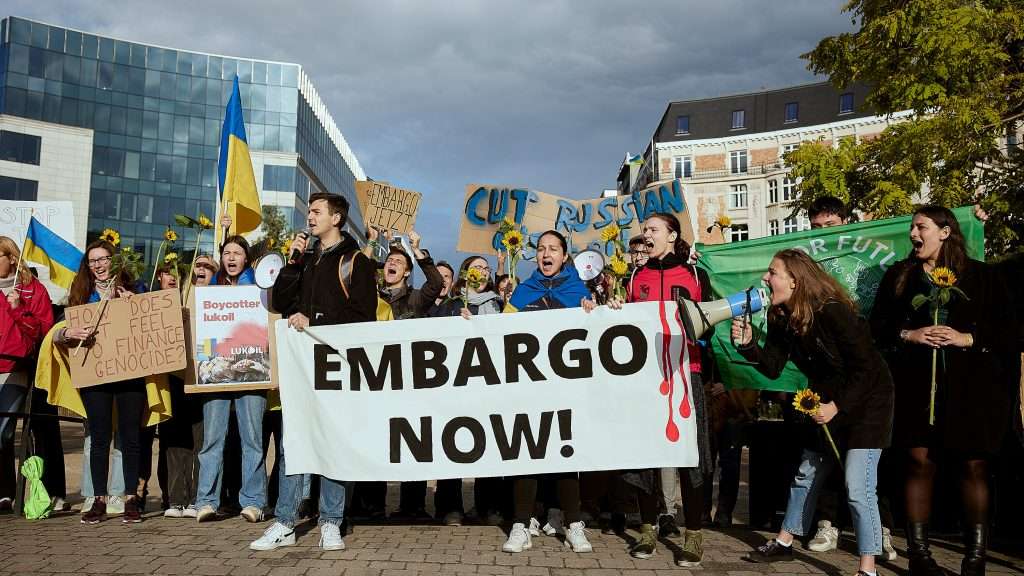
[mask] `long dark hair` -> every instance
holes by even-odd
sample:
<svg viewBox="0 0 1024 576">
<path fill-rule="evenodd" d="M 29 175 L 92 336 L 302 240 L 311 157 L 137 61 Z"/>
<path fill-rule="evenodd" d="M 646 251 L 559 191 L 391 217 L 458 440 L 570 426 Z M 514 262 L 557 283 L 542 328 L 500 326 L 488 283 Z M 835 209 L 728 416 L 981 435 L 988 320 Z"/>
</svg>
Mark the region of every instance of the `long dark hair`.
<svg viewBox="0 0 1024 576">
<path fill-rule="evenodd" d="M 464 276 L 472 262 L 476 260 L 481 259 L 489 263 L 484 256 L 475 255 L 467 258 L 463 261 L 455 278 L 455 281 L 448 294 L 448 298 L 454 298 L 459 296 L 465 287 L 466 283 Z M 488 273 L 486 284 L 476 291 L 480 292 L 495 291 L 496 289 L 492 275 Z"/>
<path fill-rule="evenodd" d="M 68 306 L 75 306 L 88 303 L 95 288 L 95 280 L 91 270 L 88 265 L 89 253 L 96 248 L 100 248 L 106 251 L 112 259 L 117 253 L 117 247 L 105 240 L 98 239 L 87 245 L 77 273 L 69 290 L 68 297 Z M 125 269 L 117 273 L 115 285 L 131 290 L 133 289 L 133 282 Z"/>
<path fill-rule="evenodd" d="M 791 330 L 800 335 L 805 335 L 814 321 L 814 314 L 830 301 L 836 301 L 856 312 L 857 307 L 841 284 L 807 254 L 801 250 L 787 249 L 775 253 L 774 258 L 782 261 L 786 268 L 786 272 L 794 279 L 795 287 L 789 299 L 784 305 L 770 307 L 768 318 L 785 322 Z"/>
<path fill-rule="evenodd" d="M 939 229 L 947 227 L 951 230 L 949 236 L 942 242 L 936 262 L 936 267 L 948 267 L 958 275 L 963 275 L 969 258 L 966 248 L 966 242 L 958 221 L 952 211 L 942 206 L 928 205 L 919 207 L 912 216 L 921 215 L 933 221 Z M 901 295 L 906 286 L 907 281 L 911 272 L 919 262 L 913 255 L 913 249 L 907 257 L 899 263 L 900 271 L 895 287 L 896 294 Z"/>
<path fill-rule="evenodd" d="M 561 273 L 567 263 L 573 263 L 572 255 L 569 253 L 568 246 L 568 241 L 564 235 L 556 230 L 552 229 L 540 234 L 537 238 L 537 244 L 539 247 L 540 240 L 544 237 L 549 235 L 555 237 L 559 242 L 564 252 L 567 256 L 566 260 L 560 265 L 558 272 Z"/>
<path fill-rule="evenodd" d="M 673 252 L 679 257 L 685 261 L 689 258 L 690 249 L 690 245 L 683 237 L 680 223 L 677 217 L 673 214 L 665 212 L 656 212 L 646 219 L 657 218 L 665 223 L 669 230 L 677 234 L 677 238 L 673 247 Z"/>
<path fill-rule="evenodd" d="M 251 255 L 251 248 L 247 240 L 242 235 L 233 235 L 225 239 L 220 248 L 221 259 L 223 262 L 223 254 L 224 250 L 228 244 L 235 244 L 242 248 L 245 255 L 245 265 L 239 275 L 240 276 L 249 268 L 252 266 Z M 221 266 L 221 268 L 217 273 L 216 279 L 218 285 L 230 285 L 231 281 L 225 267 Z"/>
</svg>

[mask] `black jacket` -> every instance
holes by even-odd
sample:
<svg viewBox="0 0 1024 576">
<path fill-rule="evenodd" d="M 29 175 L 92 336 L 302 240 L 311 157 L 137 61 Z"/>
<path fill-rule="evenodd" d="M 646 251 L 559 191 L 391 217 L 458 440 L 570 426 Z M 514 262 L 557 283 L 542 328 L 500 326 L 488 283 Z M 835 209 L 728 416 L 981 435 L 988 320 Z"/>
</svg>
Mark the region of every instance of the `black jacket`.
<svg viewBox="0 0 1024 576">
<path fill-rule="evenodd" d="M 377 302 L 375 266 L 367 257 L 359 252 L 359 246 L 351 236 L 343 231 L 341 243 L 322 253 L 319 247 L 300 262 L 284 266 L 271 292 L 271 306 L 286 318 L 299 311 L 308 317 L 312 326 L 375 321 Z M 346 269 L 345 283 L 348 293 L 347 297 L 341 285 L 342 260 L 352 263 Z"/>
<path fill-rule="evenodd" d="M 875 347 L 866 321 L 847 306 L 835 301 L 829 301 L 815 312 L 812 324 L 804 336 L 798 335 L 782 320 L 770 320 L 764 347 L 754 344 L 740 349 L 742 356 L 755 363 L 761 373 L 772 379 L 778 378 L 787 362 L 791 360 L 808 379 L 810 388 L 821 395 L 823 403 L 834 401 L 840 412 L 829 424 L 829 429 L 835 440 L 845 439 L 848 449 L 886 448 L 891 443 L 894 394 L 892 378 L 884 360 Z"/>
<path fill-rule="evenodd" d="M 425 317 L 440 295 L 444 286 L 444 281 L 430 257 L 416 260 L 426 279 L 424 284 L 418 289 L 413 289 L 406 284 L 395 290 L 381 290 L 381 297 L 390 304 L 395 320 Z"/>
</svg>

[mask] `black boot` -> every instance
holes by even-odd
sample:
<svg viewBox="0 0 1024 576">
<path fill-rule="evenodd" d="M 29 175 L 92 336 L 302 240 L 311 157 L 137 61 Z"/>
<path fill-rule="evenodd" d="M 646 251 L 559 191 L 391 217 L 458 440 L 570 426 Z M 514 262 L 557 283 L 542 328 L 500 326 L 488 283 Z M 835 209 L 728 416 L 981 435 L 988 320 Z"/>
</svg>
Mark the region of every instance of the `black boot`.
<svg viewBox="0 0 1024 576">
<path fill-rule="evenodd" d="M 908 523 L 906 534 L 910 576 L 944 576 L 944 572 L 931 556 L 928 535 L 928 528 L 926 523 Z"/>
<path fill-rule="evenodd" d="M 987 541 L 987 524 L 974 524 L 966 527 L 964 534 L 965 555 L 962 561 L 961 568 L 961 576 L 984 576 L 985 572 Z"/>
</svg>

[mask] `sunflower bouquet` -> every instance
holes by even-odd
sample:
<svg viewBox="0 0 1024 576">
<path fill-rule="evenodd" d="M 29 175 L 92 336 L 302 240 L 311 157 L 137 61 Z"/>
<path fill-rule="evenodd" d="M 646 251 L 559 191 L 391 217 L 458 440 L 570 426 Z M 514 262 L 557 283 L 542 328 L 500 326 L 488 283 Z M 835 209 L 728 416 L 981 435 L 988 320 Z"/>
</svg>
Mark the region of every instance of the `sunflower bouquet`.
<svg viewBox="0 0 1024 576">
<path fill-rule="evenodd" d="M 799 412 L 809 416 L 813 416 L 817 414 L 821 406 L 820 395 L 809 388 L 805 388 L 796 394 L 793 401 L 793 407 Z M 842 464 L 839 452 L 826 422 L 822 427 L 838 461 Z"/>
<path fill-rule="evenodd" d="M 168 227 L 165 231 L 164 235 L 156 255 L 156 262 L 160 262 L 166 248 L 170 245 L 172 246 L 178 239 L 177 233 L 172 229 Z M 154 268 L 149 285 L 151 290 L 153 288 L 156 278 L 156 271 L 158 266 L 154 265 Z M 176 260 L 177 254 L 167 252 L 164 258 L 164 262 L 166 263 L 166 256 L 173 254 Z"/>
<path fill-rule="evenodd" d="M 514 283 L 516 278 L 516 272 L 517 264 L 522 255 L 524 246 L 524 238 L 522 233 L 516 226 L 512 219 L 506 217 L 499 226 L 499 232 L 502 237 L 502 245 L 505 251 L 508 255 L 506 262 L 508 276 Z"/>
<path fill-rule="evenodd" d="M 912 299 L 911 304 L 915 310 L 928 303 L 930 306 L 933 326 L 941 325 L 940 320 L 944 321 L 945 316 L 948 312 L 945 308 L 955 295 L 969 301 L 966 294 L 956 286 L 958 279 L 954 271 L 946 267 L 938 267 L 925 274 L 925 278 L 930 286 L 929 295 L 919 294 Z M 938 349 L 933 347 L 932 369 L 929 410 L 929 424 L 934 426 L 935 418 L 935 398 L 937 386 L 937 369 Z"/>
<path fill-rule="evenodd" d="M 461 278 L 465 283 L 465 287 L 462 291 L 461 296 L 464 308 L 468 308 L 468 295 L 469 289 L 478 290 L 487 284 L 488 276 L 479 270 L 474 268 L 468 268 L 461 273 Z"/>
<path fill-rule="evenodd" d="M 624 255 L 626 248 L 621 239 L 622 230 L 618 225 L 613 223 L 602 230 L 600 239 L 606 244 L 613 243 L 613 254 L 604 267 L 603 273 L 611 280 L 611 296 L 624 300 L 626 296 L 623 281 L 630 269 Z"/>
<path fill-rule="evenodd" d="M 197 218 L 192 218 L 188 216 L 179 214 L 175 215 L 174 218 L 176 225 L 196 230 L 196 242 L 191 263 L 188 269 L 187 284 L 183 293 L 183 300 L 187 301 L 189 296 L 190 290 L 192 285 L 191 280 L 194 270 L 196 261 L 200 252 L 201 239 L 204 231 L 213 229 L 213 222 L 205 215 L 200 213 Z"/>
</svg>

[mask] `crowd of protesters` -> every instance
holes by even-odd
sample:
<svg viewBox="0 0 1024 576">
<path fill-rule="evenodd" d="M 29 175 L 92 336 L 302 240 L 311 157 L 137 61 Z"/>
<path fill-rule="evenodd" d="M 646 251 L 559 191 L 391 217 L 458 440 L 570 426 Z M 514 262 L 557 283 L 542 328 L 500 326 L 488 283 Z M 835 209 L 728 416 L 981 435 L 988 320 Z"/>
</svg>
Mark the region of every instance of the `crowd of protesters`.
<svg viewBox="0 0 1024 576">
<path fill-rule="evenodd" d="M 806 415 L 797 441 L 803 448 L 779 534 L 747 555 L 754 563 L 792 560 L 794 539 L 808 537 L 811 551 L 835 551 L 839 537 L 838 501 L 846 496 L 860 560 L 859 573 L 874 576 L 876 559 L 894 560 L 892 511 L 886 494 L 879 494 L 879 475 L 890 468 L 902 471 L 910 572 L 916 576 L 937 576 L 942 572 L 930 555 L 929 534 L 937 461 L 951 461 L 960 470 L 965 552 L 962 575 L 984 574 L 988 534 L 990 467 L 1009 428 L 1021 357 L 1015 313 L 1003 276 L 994 267 L 969 258 L 959 223 L 948 209 L 925 205 L 914 212 L 909 234 L 912 250 L 885 273 L 868 318 L 863 316 L 849 293 L 802 250 L 782 250 L 769 262 L 763 280 L 770 296 L 766 335 L 739 318 L 733 321 L 731 346 L 767 378 L 777 378 L 789 360 L 807 377 L 810 391 L 797 397 Z M 676 564 L 695 569 L 704 558 L 703 528 L 731 528 L 739 487 L 744 428 L 756 418 L 757 391 L 733 389 L 722 379 L 708 340 L 689 342 L 689 379 L 696 418 L 699 465 L 695 468 L 564 473 L 475 480 L 470 508 L 463 504 L 463 479 L 438 480 L 429 514 L 427 482 L 402 482 L 395 521 L 458 524 L 469 521 L 509 527 L 503 552 L 522 553 L 542 534 L 561 537 L 575 553 L 591 552 L 586 526 L 621 535 L 632 525 L 640 532 L 628 550 L 635 559 L 651 558 L 665 538 L 682 537 Z M 518 284 L 505 273 L 505 259 L 472 254 L 457 267 L 433 260 L 414 231 L 405 246 L 371 227 L 365 247 L 344 230 L 349 206 L 342 196 L 315 193 L 309 200 L 308 233 L 296 236 L 287 252 L 304 255 L 288 261 L 270 292 L 270 303 L 296 331 L 318 325 L 460 316 L 469 321 L 480 315 L 580 308 L 587 314 L 600 303 L 623 310 L 623 299 L 596 297 L 574 268 L 566 237 L 553 229 L 536 238 L 536 269 Z M 159 424 L 158 472 L 165 517 L 208 522 L 236 514 L 253 523 L 274 520 L 250 548 L 264 551 L 295 544 L 297 522 L 317 516 L 322 549 L 341 550 L 349 520 L 373 522 L 386 519 L 387 483 L 286 474 L 280 415 L 268 409 L 276 400 L 259 391 L 185 395 L 180 376 L 170 375 L 174 417 Z M 143 520 L 155 420 L 147 414 L 145 382 L 128 380 L 80 389 L 86 418 L 81 521 L 92 525 L 118 514 L 126 524 Z M 90 340 L 90 330 L 56 324 L 48 292 L 21 261 L 17 245 L 6 236 L 0 239 L 0 412 L 17 413 L 31 390 L 35 364 Z M 630 242 L 626 302 L 712 300 L 711 282 L 673 214 L 655 213 Z M 68 297 L 69 306 L 128 296 L 148 288 L 111 265 L 118 248 L 105 240 L 90 242 Z M 253 251 L 243 236 L 229 236 L 219 248 L 219 258 L 200 256 L 193 267 L 192 285 L 253 285 Z M 13 416 L 0 416 L 0 509 L 9 508 L 14 495 Z M 837 199 L 823 198 L 808 213 L 813 229 L 848 223 L 846 209 Z M 934 294 L 935 277 L 949 274 L 964 297 L 946 298 L 941 323 L 919 299 Z M 66 506 L 62 465 L 49 464 L 45 480 L 58 508 Z M 55 431 L 38 431 L 37 444 L 50 458 L 63 459 Z M 167 265 L 156 270 L 154 289 L 178 288 L 178 278 Z M 416 289 L 409 280 L 417 266 L 426 280 Z M 266 468 L 271 437 L 277 449 L 269 476 Z M 719 474 L 717 506 L 712 496 L 716 470 Z M 843 475 L 838 487 L 827 481 L 832 473 Z M 467 281 L 472 271 L 485 281 Z"/>
</svg>

